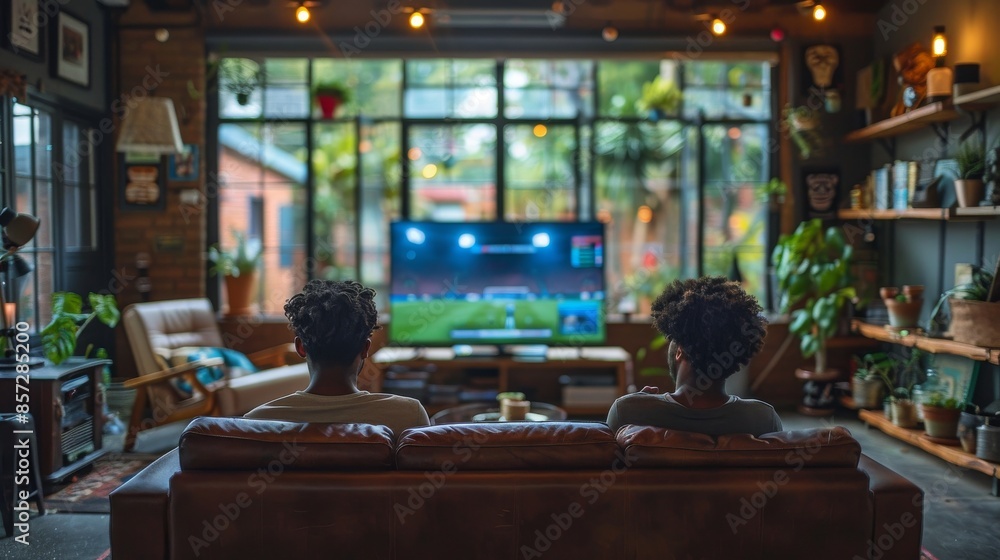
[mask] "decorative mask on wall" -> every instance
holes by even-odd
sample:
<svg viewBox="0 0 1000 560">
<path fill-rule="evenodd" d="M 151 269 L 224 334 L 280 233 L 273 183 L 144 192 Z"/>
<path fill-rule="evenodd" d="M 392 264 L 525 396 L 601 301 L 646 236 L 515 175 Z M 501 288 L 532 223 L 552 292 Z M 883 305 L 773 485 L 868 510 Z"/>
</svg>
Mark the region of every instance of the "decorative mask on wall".
<svg viewBox="0 0 1000 560">
<path fill-rule="evenodd" d="M 813 83 L 820 88 L 825 89 L 834 85 L 834 74 L 839 65 L 840 57 L 837 48 L 831 45 L 814 45 L 807 48 L 805 52 L 805 62 L 812 75 Z"/>
</svg>

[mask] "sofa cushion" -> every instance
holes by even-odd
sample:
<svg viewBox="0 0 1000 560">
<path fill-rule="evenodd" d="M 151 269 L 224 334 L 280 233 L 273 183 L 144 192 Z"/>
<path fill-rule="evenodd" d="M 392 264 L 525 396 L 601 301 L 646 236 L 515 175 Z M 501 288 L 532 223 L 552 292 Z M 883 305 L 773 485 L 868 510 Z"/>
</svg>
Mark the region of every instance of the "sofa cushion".
<svg viewBox="0 0 1000 560">
<path fill-rule="evenodd" d="M 820 428 L 770 433 L 757 437 L 747 434 L 712 436 L 648 426 L 627 425 L 619 429 L 616 439 L 628 458 L 641 467 L 690 467 L 694 466 L 715 467 L 791 467 L 795 469 L 821 467 L 857 467 L 861 452 L 861 446 L 844 427 Z"/>
<path fill-rule="evenodd" d="M 256 470 L 260 468 L 291 470 L 383 470 L 392 468 L 393 434 L 387 427 L 367 424 L 313 424 L 241 418 L 200 417 L 193 420 L 181 435 L 179 449 L 181 470 Z"/>
<path fill-rule="evenodd" d="M 512 422 L 502 423 L 448 424 L 407 429 L 399 436 L 395 459 L 398 470 L 431 470 L 441 468 L 448 461 L 458 470 L 549 470 L 609 468 L 619 450 L 613 434 L 605 424 L 593 422 Z"/>
</svg>

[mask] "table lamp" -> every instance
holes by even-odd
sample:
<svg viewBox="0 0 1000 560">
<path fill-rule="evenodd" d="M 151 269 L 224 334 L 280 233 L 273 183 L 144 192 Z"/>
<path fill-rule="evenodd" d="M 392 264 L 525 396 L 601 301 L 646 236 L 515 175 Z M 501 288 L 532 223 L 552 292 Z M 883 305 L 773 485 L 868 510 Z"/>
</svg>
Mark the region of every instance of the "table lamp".
<svg viewBox="0 0 1000 560">
<path fill-rule="evenodd" d="M 12 341 L 17 334 L 16 327 L 16 303 L 19 299 L 24 286 L 24 277 L 32 271 L 32 266 L 16 253 L 20 248 L 31 241 L 38 229 L 41 221 L 36 217 L 28 214 L 15 212 L 7 207 L 0 210 L 0 224 L 3 247 L 6 251 L 0 257 L 0 319 L 2 326 L 0 334 L 4 339 L 4 357 L 0 362 L 0 367 L 12 367 L 18 363 L 12 358 L 13 352 Z M 19 363 L 41 363 L 38 359 L 32 361 Z"/>
<path fill-rule="evenodd" d="M 936 67 L 928 71 L 926 76 L 927 96 L 929 102 L 936 102 L 952 97 L 953 71 L 945 65 L 945 57 L 947 53 L 947 45 L 944 26 L 935 26 L 932 42 L 932 55 L 935 61 Z"/>
</svg>

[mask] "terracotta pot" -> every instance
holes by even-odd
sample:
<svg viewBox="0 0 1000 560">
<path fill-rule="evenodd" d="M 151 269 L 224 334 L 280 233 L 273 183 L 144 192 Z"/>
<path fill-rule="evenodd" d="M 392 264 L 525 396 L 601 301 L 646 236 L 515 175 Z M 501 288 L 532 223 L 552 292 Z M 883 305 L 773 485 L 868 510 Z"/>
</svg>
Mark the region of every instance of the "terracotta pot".
<svg viewBox="0 0 1000 560">
<path fill-rule="evenodd" d="M 253 303 L 253 299 L 256 283 L 257 272 L 242 273 L 239 277 L 226 276 L 225 281 L 228 309 L 225 313 L 226 316 L 252 315 L 257 312 Z"/>
<path fill-rule="evenodd" d="M 909 301 L 923 300 L 921 299 L 925 289 L 923 285 L 904 285 L 902 291 Z"/>
<path fill-rule="evenodd" d="M 880 296 L 884 299 L 892 299 L 896 297 L 899 293 L 899 289 L 895 287 L 882 287 L 879 291 Z"/>
<path fill-rule="evenodd" d="M 909 400 L 897 400 L 892 402 L 892 423 L 900 427 L 907 428 L 914 428 L 917 424 L 917 420 L 916 407 L 915 403 Z"/>
<path fill-rule="evenodd" d="M 974 207 L 979 205 L 980 201 L 984 198 L 985 188 L 983 181 L 980 179 L 958 179 L 954 181 L 957 200 L 960 207 Z"/>
<path fill-rule="evenodd" d="M 936 438 L 956 439 L 961 410 L 932 406 L 921 404 L 921 407 L 925 425 L 925 431 L 927 435 Z"/>
<path fill-rule="evenodd" d="M 901 301 L 894 299 L 885 299 L 884 301 L 888 310 L 890 325 L 899 328 L 914 327 L 918 326 L 920 313 L 922 308 L 923 300 L 913 301 Z"/>
</svg>

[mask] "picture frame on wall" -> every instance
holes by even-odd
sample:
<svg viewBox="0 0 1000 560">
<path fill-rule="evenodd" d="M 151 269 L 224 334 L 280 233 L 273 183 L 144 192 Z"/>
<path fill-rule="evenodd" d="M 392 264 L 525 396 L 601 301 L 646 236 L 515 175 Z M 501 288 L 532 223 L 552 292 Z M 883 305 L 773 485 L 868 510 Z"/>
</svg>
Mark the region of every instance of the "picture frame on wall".
<svg viewBox="0 0 1000 560">
<path fill-rule="evenodd" d="M 806 219 L 820 218 L 827 219 L 835 217 L 839 207 L 840 171 L 838 167 L 804 167 L 802 171 L 801 189 L 805 203 Z"/>
<path fill-rule="evenodd" d="M 165 209 L 166 195 L 166 171 L 161 158 L 154 161 L 128 161 L 123 159 L 121 168 L 119 196 L 119 206 L 122 211 L 161 211 Z"/>
<path fill-rule="evenodd" d="M 36 61 L 43 61 L 45 54 L 45 29 L 43 25 L 39 25 L 39 16 L 41 0 L 11 0 L 10 6 L 4 8 L 0 19 L 3 23 L 3 37 L 5 46 L 17 54 Z"/>
<path fill-rule="evenodd" d="M 90 87 L 91 58 L 90 26 L 82 20 L 64 11 L 60 11 L 56 20 L 55 36 L 53 40 L 53 72 L 56 77 L 83 87 Z"/>
<path fill-rule="evenodd" d="M 198 146 L 194 144 L 185 144 L 185 149 L 183 153 L 177 154 L 172 154 L 168 156 L 168 181 L 189 182 L 197 181 L 199 176 L 199 157 Z"/>
</svg>

